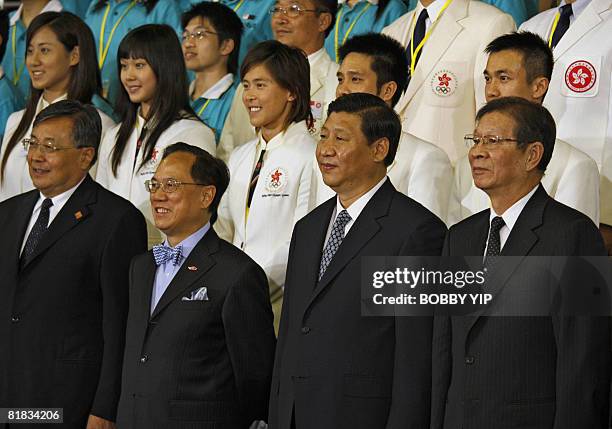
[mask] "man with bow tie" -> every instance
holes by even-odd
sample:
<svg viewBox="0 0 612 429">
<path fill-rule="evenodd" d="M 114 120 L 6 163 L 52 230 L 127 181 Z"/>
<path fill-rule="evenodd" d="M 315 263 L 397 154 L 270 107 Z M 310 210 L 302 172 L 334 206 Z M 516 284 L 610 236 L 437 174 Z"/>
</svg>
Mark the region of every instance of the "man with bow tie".
<svg viewBox="0 0 612 429">
<path fill-rule="evenodd" d="M 193 427 L 245 428 L 257 421 L 267 421 L 267 407 L 275 344 L 272 315 L 265 272 L 241 250 L 218 238 L 211 226 L 216 221 L 218 204 L 229 183 L 229 173 L 224 163 L 198 148 L 181 142 L 167 147 L 154 177 L 144 183 L 150 196 L 155 224 L 167 237 L 163 244 L 134 259 L 130 273 L 130 308 L 127 325 L 122 388 L 117 420 L 118 428 L 167 429 Z"/>
</svg>

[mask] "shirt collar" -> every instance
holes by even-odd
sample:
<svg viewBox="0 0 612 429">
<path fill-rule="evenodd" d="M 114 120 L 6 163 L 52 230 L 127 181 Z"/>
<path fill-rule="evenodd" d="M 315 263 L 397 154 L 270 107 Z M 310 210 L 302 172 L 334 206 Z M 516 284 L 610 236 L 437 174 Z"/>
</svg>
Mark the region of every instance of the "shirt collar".
<svg viewBox="0 0 612 429">
<path fill-rule="evenodd" d="M 211 99 L 219 99 L 232 85 L 234 81 L 234 75 L 231 73 L 229 73 L 224 76 L 211 87 L 198 97 L 200 98 Z M 195 90 L 195 80 L 190 83 L 189 92 L 191 96 Z"/>
<path fill-rule="evenodd" d="M 57 12 L 64 10 L 61 3 L 59 0 L 50 0 L 42 9 L 40 12 L 41 13 L 52 11 Z M 22 11 L 23 9 L 23 5 L 20 5 L 13 15 L 10 19 L 10 26 L 14 26 L 21 18 Z"/>
<path fill-rule="evenodd" d="M 53 207 L 62 207 L 74 193 L 81 184 L 87 175 L 87 173 L 79 182 L 78 184 L 64 192 L 54 197 L 50 198 L 53 204 L 52 208 Z M 39 191 L 39 198 L 34 208 L 34 210 L 38 209 L 42 206 L 42 202 L 47 198 Z"/>
<path fill-rule="evenodd" d="M 538 184 L 527 194 L 516 202 L 501 215 L 497 214 L 491 207 L 490 214 L 490 222 L 497 216 L 501 216 L 509 230 L 512 231 L 513 227 L 515 224 L 527 203 L 534 194 L 540 185 Z"/>
<path fill-rule="evenodd" d="M 38 102 L 37 106 L 36 113 L 37 114 L 44 109 L 49 106 L 49 105 L 62 100 L 66 100 L 67 98 L 67 94 L 64 94 L 59 97 L 49 102 L 41 95 Z"/>
<path fill-rule="evenodd" d="M 210 228 L 210 221 L 208 223 L 177 244 L 177 246 L 182 246 L 182 250 L 181 254 L 183 260 L 187 258 L 198 243 L 206 234 Z M 164 244 L 171 247 L 167 239 L 164 242 Z"/>
<path fill-rule="evenodd" d="M 387 176 L 386 176 L 380 181 L 372 188 L 360 197 L 347 208 L 346 209 L 351 218 L 351 220 L 355 221 L 376 192 L 380 189 L 387 179 Z M 343 210 L 345 210 L 340 201 L 340 197 L 337 196 L 336 212 L 336 216 Z"/>
<path fill-rule="evenodd" d="M 311 67 L 323 57 L 325 53 L 326 52 L 324 47 L 321 48 L 321 49 L 309 55 L 308 56 L 308 61 Z"/>
<path fill-rule="evenodd" d="M 364 1 L 366 1 L 371 4 L 374 5 L 378 5 L 378 0 L 358 0 L 357 4 L 358 3 Z M 346 3 L 347 0 L 338 0 L 339 5 L 340 4 L 342 4 Z"/>
<path fill-rule="evenodd" d="M 583 12 L 590 2 L 592 0 L 576 0 L 572 5 L 572 10 L 574 18 L 576 18 Z M 566 0 L 562 0 L 560 4 L 559 9 L 567 3 Z"/>
<path fill-rule="evenodd" d="M 428 13 L 429 19 L 431 23 L 434 23 L 443 7 L 445 2 L 444 0 L 436 0 L 426 8 Z M 423 9 L 424 8 L 421 2 L 419 1 L 416 8 L 415 12 L 415 16 L 418 17 Z"/>
<path fill-rule="evenodd" d="M 263 139 L 262 133 L 260 130 L 258 133 L 258 138 L 257 149 L 259 152 L 259 148 L 264 148 L 268 151 L 272 150 L 281 145 L 285 140 L 285 138 L 291 139 L 295 135 L 303 134 L 308 131 L 305 121 L 291 123 L 286 130 L 278 134 L 266 143 Z"/>
</svg>

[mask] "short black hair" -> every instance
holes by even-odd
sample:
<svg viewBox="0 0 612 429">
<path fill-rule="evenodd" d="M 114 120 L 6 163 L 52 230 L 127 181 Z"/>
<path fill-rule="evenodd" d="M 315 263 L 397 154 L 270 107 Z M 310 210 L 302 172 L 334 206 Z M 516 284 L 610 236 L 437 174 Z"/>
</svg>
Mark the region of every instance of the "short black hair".
<svg viewBox="0 0 612 429">
<path fill-rule="evenodd" d="M 338 113 L 343 112 L 358 115 L 361 119 L 361 130 L 370 145 L 381 138 L 387 138 L 389 141 L 389 151 L 384 161 L 385 166 L 390 166 L 395 157 L 400 139 L 402 129 L 400 119 L 394 110 L 390 107 L 380 98 L 372 94 L 360 93 L 352 93 L 341 96 L 331 103 L 328 108 L 328 117 L 333 113 Z"/>
<path fill-rule="evenodd" d="M 523 67 L 526 72 L 526 77 L 529 84 L 539 77 L 545 77 L 550 81 L 552 76 L 554 61 L 553 53 L 545 40 L 535 33 L 525 31 L 509 33 L 498 37 L 488 44 L 485 49 L 485 53 L 490 54 L 508 50 L 516 51 L 522 55 Z"/>
<path fill-rule="evenodd" d="M 94 148 L 94 157 L 91 162 L 91 166 L 96 162 L 99 143 L 101 138 L 102 130 L 102 126 L 100 116 L 96 108 L 89 104 L 85 104 L 75 100 L 61 100 L 48 106 L 37 115 L 33 123 L 33 128 L 44 121 L 57 118 L 70 118 L 72 122 L 71 136 L 75 147 L 78 148 L 90 147 Z"/>
<path fill-rule="evenodd" d="M 192 154 L 195 158 L 190 173 L 195 183 L 215 186 L 216 190 L 215 195 L 209 209 L 211 216 L 210 223 L 213 225 L 217 218 L 217 210 L 222 196 L 229 185 L 230 175 L 229 171 L 225 163 L 220 159 L 216 158 L 201 148 L 183 142 L 179 142 L 166 147 L 162 156 L 162 160 L 174 153 L 181 152 Z"/>
<path fill-rule="evenodd" d="M 5 53 L 8 42 L 9 26 L 9 17 L 8 12 L 4 10 L 0 10 L 0 35 L 1 39 L 0 48 L 0 61 L 2 61 Z"/>
<path fill-rule="evenodd" d="M 329 13 L 331 16 L 331 21 L 330 26 L 326 29 L 325 34 L 325 38 L 330 34 L 334 27 L 337 13 L 338 5 L 337 0 L 312 0 L 315 5 L 315 8 L 320 12 L 317 14 L 324 13 Z"/>
<path fill-rule="evenodd" d="M 377 77 L 377 89 L 379 92 L 383 84 L 390 82 L 396 82 L 398 88 L 391 101 L 394 107 L 408 86 L 408 72 L 409 64 L 405 49 L 398 41 L 386 35 L 372 32 L 355 36 L 346 41 L 339 49 L 339 59 L 341 63 L 351 53 L 357 53 L 365 55 L 371 58 L 371 68 Z"/>
<path fill-rule="evenodd" d="M 226 40 L 233 40 L 234 44 L 234 48 L 228 58 L 227 68 L 230 73 L 236 74 L 238 69 L 238 60 L 242 35 L 244 26 L 237 14 L 230 8 L 223 4 L 212 2 L 202 2 L 195 5 L 181 16 L 182 28 L 185 29 L 191 20 L 198 17 L 205 19 L 209 22 L 218 36 L 220 44 Z"/>
<path fill-rule="evenodd" d="M 478 112 L 476 118 L 477 124 L 485 115 L 496 112 L 509 116 L 514 122 L 514 138 L 518 139 L 517 147 L 522 148 L 533 142 L 541 142 L 544 147 L 544 152 L 541 160 L 537 167 L 543 173 L 546 169 L 552 156 L 554 148 L 556 136 L 556 127 L 554 119 L 548 110 L 539 104 L 531 102 L 519 97 L 502 97 L 491 101 L 481 108 Z"/>
</svg>

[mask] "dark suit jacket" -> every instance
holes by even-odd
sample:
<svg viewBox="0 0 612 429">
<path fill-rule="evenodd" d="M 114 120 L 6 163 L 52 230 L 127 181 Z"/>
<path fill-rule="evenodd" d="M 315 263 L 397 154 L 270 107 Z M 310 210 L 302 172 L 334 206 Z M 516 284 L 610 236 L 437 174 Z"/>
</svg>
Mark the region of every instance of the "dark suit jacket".
<svg viewBox="0 0 612 429">
<path fill-rule="evenodd" d="M 140 256 L 132 263 L 130 279 L 130 309 L 127 328 L 122 390 L 117 423 L 120 429 L 226 428 L 231 429 L 246 428 L 255 420 L 267 420 L 267 409 L 275 343 L 272 314 L 266 276 L 262 269 L 243 252 L 219 238 L 211 227 L 182 265 L 151 314 L 150 307 L 156 268 L 152 252 Z M 207 287 L 208 301 L 185 301 L 181 298 L 202 287 Z"/>
<path fill-rule="evenodd" d="M 34 206 L 39 197 L 37 189 L 0 203 L 0 278 L 0 407 L 55 407 L 64 409 L 64 424 L 52 426 L 84 429 L 88 413 L 114 421 L 120 389 L 120 376 L 128 298 L 128 270 L 131 257 L 146 250 L 146 225 L 142 214 L 129 202 L 104 189 L 87 176 L 52 222 L 26 266 L 19 270 L 20 251 Z"/>
<path fill-rule="evenodd" d="M 549 316 L 531 317 L 489 317 L 481 315 L 435 319 L 433 349 L 433 374 L 432 427 L 450 429 L 497 429 L 512 428 L 551 429 L 606 428 L 610 370 L 609 319 L 602 317 L 562 317 L 553 310 Z M 591 220 L 584 215 L 550 198 L 541 185 L 523 209 L 500 254 L 508 256 L 606 256 L 600 233 Z M 489 228 L 489 210 L 485 210 L 451 227 L 445 241 L 444 256 L 483 256 Z M 520 265 L 529 263 L 528 258 L 512 258 L 511 262 L 499 267 L 499 273 L 491 272 L 491 287 L 503 293 L 521 285 L 522 281 L 512 282 L 514 275 L 521 275 Z"/>
<path fill-rule="evenodd" d="M 296 224 L 291 241 L 284 299 L 270 400 L 270 429 L 289 429 L 293 409 L 298 429 L 329 429 L 426 428 L 429 422 L 430 386 L 431 318 L 361 317 L 361 256 L 440 255 L 446 228 L 442 222 L 421 205 L 395 190 L 388 179 L 367 204 L 349 231 L 322 278 L 317 282 L 324 241 L 336 202 L 334 198 L 321 205 Z"/>
</svg>

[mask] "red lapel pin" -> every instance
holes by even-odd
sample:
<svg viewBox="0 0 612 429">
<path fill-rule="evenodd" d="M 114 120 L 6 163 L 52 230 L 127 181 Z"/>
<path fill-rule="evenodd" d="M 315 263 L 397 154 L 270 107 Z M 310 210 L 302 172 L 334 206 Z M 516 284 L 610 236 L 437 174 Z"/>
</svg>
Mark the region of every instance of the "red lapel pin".
<svg viewBox="0 0 612 429">
<path fill-rule="evenodd" d="M 78 211 L 74 213 L 74 216 L 76 220 L 80 220 L 83 216 L 82 212 L 80 211 Z"/>
</svg>

